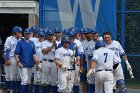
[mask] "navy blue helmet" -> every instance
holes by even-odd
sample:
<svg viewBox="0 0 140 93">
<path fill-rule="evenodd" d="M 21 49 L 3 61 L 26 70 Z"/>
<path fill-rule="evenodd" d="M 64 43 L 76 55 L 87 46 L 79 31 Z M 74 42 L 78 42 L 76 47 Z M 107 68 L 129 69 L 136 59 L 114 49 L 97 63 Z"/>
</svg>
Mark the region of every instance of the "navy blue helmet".
<svg viewBox="0 0 140 93">
<path fill-rule="evenodd" d="M 28 34 L 32 33 L 31 29 L 29 28 L 25 28 L 24 33 L 24 34 Z"/>
<path fill-rule="evenodd" d="M 61 33 L 61 29 L 57 27 L 57 28 L 54 29 L 54 32 L 57 33 Z"/>
<path fill-rule="evenodd" d="M 68 31 L 67 34 L 69 37 L 75 36 L 75 33 L 72 31 Z"/>
<path fill-rule="evenodd" d="M 89 28 L 84 28 L 84 34 L 86 34 L 91 33 L 91 29 Z"/>
<path fill-rule="evenodd" d="M 92 35 L 93 34 L 99 33 L 94 29 L 96 28 L 92 28 L 91 31 Z"/>
<path fill-rule="evenodd" d="M 68 29 L 64 29 L 62 35 L 67 35 L 68 31 Z"/>
<path fill-rule="evenodd" d="M 35 32 L 36 30 L 37 32 L 38 28 L 37 26 L 33 26 L 32 25 L 31 30 Z"/>
<path fill-rule="evenodd" d="M 49 35 L 53 35 L 54 34 L 52 30 L 48 29 L 46 34 Z"/>
<path fill-rule="evenodd" d="M 38 37 L 45 37 L 45 35 L 43 31 L 43 29 L 39 29 L 41 30 L 38 32 Z"/>
<path fill-rule="evenodd" d="M 17 26 L 14 26 L 12 32 L 22 32 L 22 28 Z"/>
<path fill-rule="evenodd" d="M 66 42 L 68 42 L 69 44 L 70 40 L 69 36 L 63 36 L 61 40 L 61 42 L 62 44 Z"/>
<path fill-rule="evenodd" d="M 101 47 L 105 47 L 106 46 L 105 42 L 98 40 L 100 41 L 97 41 L 95 45 L 95 49 L 97 49 Z"/>
</svg>

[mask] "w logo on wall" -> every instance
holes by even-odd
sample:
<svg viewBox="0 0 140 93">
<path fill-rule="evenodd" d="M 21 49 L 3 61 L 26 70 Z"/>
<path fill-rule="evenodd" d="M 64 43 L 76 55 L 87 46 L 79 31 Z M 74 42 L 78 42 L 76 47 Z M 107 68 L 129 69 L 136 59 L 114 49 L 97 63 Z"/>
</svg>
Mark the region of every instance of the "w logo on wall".
<svg viewBox="0 0 140 93">
<path fill-rule="evenodd" d="M 114 38 L 115 37 L 116 39 L 116 0 L 44 0 L 44 10 L 43 19 L 44 27 L 48 27 L 52 28 L 59 27 L 63 29 L 73 27 L 75 26 L 81 28 L 86 27 L 95 28 L 99 33 L 100 34 L 105 31 L 111 31 Z"/>
</svg>

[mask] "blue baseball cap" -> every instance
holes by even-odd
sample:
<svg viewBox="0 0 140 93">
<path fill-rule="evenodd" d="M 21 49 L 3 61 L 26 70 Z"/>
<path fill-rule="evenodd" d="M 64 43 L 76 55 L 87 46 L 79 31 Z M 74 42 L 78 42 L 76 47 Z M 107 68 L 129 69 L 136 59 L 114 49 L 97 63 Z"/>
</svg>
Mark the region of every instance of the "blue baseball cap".
<svg viewBox="0 0 140 93">
<path fill-rule="evenodd" d="M 24 34 L 28 34 L 32 33 L 31 29 L 29 28 L 25 28 L 24 33 Z"/>
</svg>

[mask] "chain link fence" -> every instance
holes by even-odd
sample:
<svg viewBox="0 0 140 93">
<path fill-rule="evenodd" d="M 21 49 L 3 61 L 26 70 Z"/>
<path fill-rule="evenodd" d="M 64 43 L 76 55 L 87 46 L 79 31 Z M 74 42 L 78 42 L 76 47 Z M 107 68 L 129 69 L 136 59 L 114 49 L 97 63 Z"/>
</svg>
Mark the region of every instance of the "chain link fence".
<svg viewBox="0 0 140 93">
<path fill-rule="evenodd" d="M 130 93 L 140 93 L 140 90 L 135 91 L 137 90 L 135 89 L 140 89 L 140 67 L 139 69 L 140 63 L 140 47 L 139 49 L 140 45 L 140 0 L 124 0 L 125 2 L 125 10 L 126 11 L 122 11 L 122 6 L 124 6 L 120 4 L 122 4 L 122 0 L 117 0 L 117 30 L 118 36 L 117 34 L 117 38 L 121 43 L 122 38 L 124 38 L 124 48 L 126 53 L 128 57 L 128 59 L 133 69 L 133 71 L 135 79 L 131 80 L 129 75 L 126 69 L 126 67 L 123 69 L 125 69 L 124 72 L 127 86 L 132 90 L 127 91 Z M 123 17 L 122 14 L 124 12 L 124 19 L 125 17 L 124 21 L 125 25 L 124 23 L 124 35 L 121 34 L 123 33 L 122 26 L 122 22 L 124 22 L 120 19 Z"/>
</svg>

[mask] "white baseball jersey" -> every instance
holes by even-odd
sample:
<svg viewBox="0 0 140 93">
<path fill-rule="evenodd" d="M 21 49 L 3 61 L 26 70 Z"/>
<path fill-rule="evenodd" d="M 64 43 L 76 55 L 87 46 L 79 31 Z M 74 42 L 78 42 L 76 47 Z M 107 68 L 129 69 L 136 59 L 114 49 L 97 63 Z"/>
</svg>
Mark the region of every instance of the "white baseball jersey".
<svg viewBox="0 0 140 93">
<path fill-rule="evenodd" d="M 107 48 L 103 47 L 101 48 L 100 48 L 94 51 L 92 59 L 93 60 L 96 62 L 96 66 L 95 70 L 97 71 L 98 70 L 110 69 L 113 70 L 113 64 L 115 64 L 121 61 L 119 61 L 119 60 L 113 51 Z"/>
<path fill-rule="evenodd" d="M 53 59 L 55 58 L 54 53 L 55 53 L 55 49 L 54 48 L 52 49 L 51 50 L 49 53 L 45 54 L 43 54 L 43 58 L 46 59 L 54 60 Z M 42 42 L 42 47 L 41 45 L 42 50 L 50 47 L 54 44 L 53 43 L 48 41 L 49 40 L 46 40 Z"/>
<path fill-rule="evenodd" d="M 113 93 L 113 72 L 112 74 L 113 68 L 113 64 L 119 63 L 119 61 L 117 57 L 113 51 L 107 48 L 103 47 L 100 48 L 94 51 L 93 55 L 92 60 L 96 62 L 95 73 L 95 93 Z"/>
<path fill-rule="evenodd" d="M 86 61 L 88 62 L 91 58 L 88 58 L 91 56 L 92 58 L 93 54 L 93 53 L 95 49 L 95 43 L 92 39 L 91 41 L 86 41 L 84 45 L 84 49 L 86 57 Z"/>
<path fill-rule="evenodd" d="M 30 37 L 30 40 L 34 42 L 35 42 L 39 39 L 35 37 L 34 37 Z"/>
<path fill-rule="evenodd" d="M 4 45 L 4 50 L 5 52 L 8 46 L 8 44 L 14 36 L 11 36 L 7 37 L 7 38 Z"/>
<path fill-rule="evenodd" d="M 58 83 L 59 90 L 58 88 L 59 92 L 67 93 L 66 92 L 70 93 L 72 90 L 74 77 L 73 72 L 67 70 L 65 71 L 64 72 L 63 68 L 71 69 L 72 65 L 71 64 L 71 58 L 73 54 L 73 51 L 70 49 L 66 49 L 64 47 L 58 48 L 55 52 L 55 59 L 58 59 L 63 63 L 62 68 L 58 69 L 58 79 L 59 85 Z M 68 77 L 72 77 L 71 78 L 69 81 Z"/>
<path fill-rule="evenodd" d="M 125 53 L 125 52 L 118 41 L 113 40 L 111 44 L 106 45 L 106 47 L 114 51 L 116 55 L 119 60 L 119 62 L 121 62 L 121 60 L 120 55 L 124 55 Z M 114 70 L 114 74 L 113 72 L 115 78 L 113 79 L 115 80 L 114 83 L 119 80 L 121 79 L 125 79 L 124 78 L 123 72 L 121 64 L 117 65 L 119 66 Z"/>
<path fill-rule="evenodd" d="M 106 45 L 106 47 L 114 51 L 120 62 L 121 62 L 121 60 L 120 55 L 124 55 L 125 53 L 125 52 L 122 47 L 118 41 L 113 40 L 111 44 Z"/>
<path fill-rule="evenodd" d="M 84 52 L 82 44 L 80 40 L 76 39 L 75 38 L 73 42 L 77 44 L 79 54 L 83 53 Z"/>
<path fill-rule="evenodd" d="M 56 42 L 57 46 L 61 43 L 61 39 L 58 41 L 57 39 Z"/>
<path fill-rule="evenodd" d="M 9 42 L 7 44 L 6 49 L 10 50 L 10 55 L 11 57 L 14 56 L 14 53 L 17 43 L 20 39 L 16 39 L 14 36 L 13 38 L 11 38 Z"/>
<path fill-rule="evenodd" d="M 71 56 L 73 55 L 73 51 L 69 49 L 65 49 L 64 47 L 60 47 L 62 48 L 58 48 L 55 52 L 55 59 L 61 59 L 59 60 L 63 63 L 62 67 L 66 67 L 71 68 Z"/>
<path fill-rule="evenodd" d="M 17 39 L 13 36 L 9 36 L 11 37 L 8 37 L 5 43 L 5 50 L 8 49 L 10 54 L 10 60 L 11 64 L 9 66 L 5 66 L 6 80 L 12 80 L 10 81 L 16 80 L 20 80 L 19 71 L 19 69 L 16 63 L 16 61 L 14 57 L 14 53 L 17 43 L 19 40 L 20 39 Z"/>
<path fill-rule="evenodd" d="M 33 43 L 35 44 L 35 48 L 38 59 L 40 62 L 42 59 L 42 50 L 41 45 L 42 47 L 42 42 L 38 41 L 40 40 L 38 39 Z"/>
</svg>

